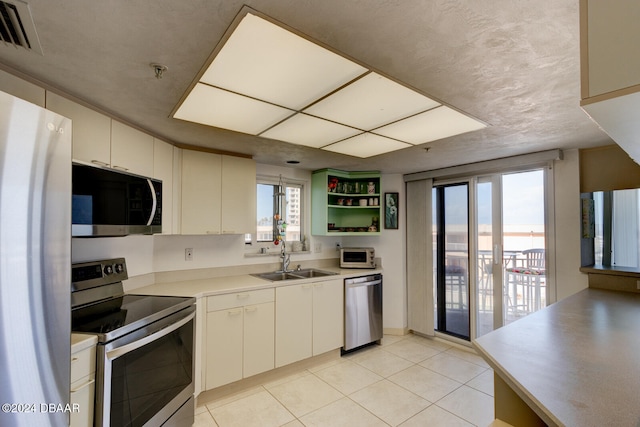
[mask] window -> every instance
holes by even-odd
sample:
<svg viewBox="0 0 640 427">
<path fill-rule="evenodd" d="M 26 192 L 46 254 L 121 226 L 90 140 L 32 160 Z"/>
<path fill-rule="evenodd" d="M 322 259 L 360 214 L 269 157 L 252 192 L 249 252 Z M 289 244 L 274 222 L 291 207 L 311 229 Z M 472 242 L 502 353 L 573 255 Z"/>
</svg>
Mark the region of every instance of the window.
<svg viewBox="0 0 640 427">
<path fill-rule="evenodd" d="M 640 247 L 638 243 L 640 232 L 640 189 L 635 189 L 596 192 L 585 195 L 593 199 L 594 211 L 591 215 L 593 219 L 595 232 L 593 236 L 582 236 L 593 239 L 594 264 L 610 267 L 640 268 Z"/>
<path fill-rule="evenodd" d="M 284 224 L 285 240 L 289 242 L 303 240 L 304 233 L 303 226 L 303 217 L 304 213 L 303 202 L 303 184 L 296 182 L 289 182 L 284 179 L 274 180 L 258 178 L 257 189 L 257 224 L 255 236 L 251 235 L 245 235 L 245 243 L 249 244 L 253 242 L 269 242 L 274 240 L 278 232 L 276 216 Z M 280 187 L 282 197 L 278 197 Z"/>
</svg>

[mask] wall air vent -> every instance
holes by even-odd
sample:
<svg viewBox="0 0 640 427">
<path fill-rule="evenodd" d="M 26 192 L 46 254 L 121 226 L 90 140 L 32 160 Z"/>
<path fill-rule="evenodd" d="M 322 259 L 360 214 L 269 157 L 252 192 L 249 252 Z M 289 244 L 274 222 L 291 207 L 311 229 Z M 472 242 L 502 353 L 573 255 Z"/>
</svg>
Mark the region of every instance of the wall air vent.
<svg viewBox="0 0 640 427">
<path fill-rule="evenodd" d="M 0 40 L 7 46 L 11 45 L 17 48 L 22 48 L 27 50 L 36 52 L 42 55 L 43 53 L 35 28 L 30 9 L 27 3 L 20 0 L 0 0 Z"/>
</svg>

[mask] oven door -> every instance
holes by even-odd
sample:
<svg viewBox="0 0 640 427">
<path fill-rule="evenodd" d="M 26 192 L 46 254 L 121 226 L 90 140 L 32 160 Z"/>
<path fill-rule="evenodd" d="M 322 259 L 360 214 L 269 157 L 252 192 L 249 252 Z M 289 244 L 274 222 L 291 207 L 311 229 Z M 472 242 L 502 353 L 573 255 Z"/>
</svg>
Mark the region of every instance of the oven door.
<svg viewBox="0 0 640 427">
<path fill-rule="evenodd" d="M 98 362 L 95 426 L 160 426 L 176 413 L 190 412 L 190 420 L 178 425 L 191 425 L 193 421 L 193 411 L 178 410 L 184 405 L 193 405 L 194 381 L 194 344 L 195 306 L 189 307 L 108 343 L 98 346 Z"/>
</svg>

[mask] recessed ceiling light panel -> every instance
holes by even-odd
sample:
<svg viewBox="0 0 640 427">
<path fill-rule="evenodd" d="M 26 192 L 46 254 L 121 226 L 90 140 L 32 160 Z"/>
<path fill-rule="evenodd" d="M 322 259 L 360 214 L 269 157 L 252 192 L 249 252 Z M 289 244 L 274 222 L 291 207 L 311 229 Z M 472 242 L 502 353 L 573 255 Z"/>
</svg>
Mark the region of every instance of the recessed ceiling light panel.
<svg viewBox="0 0 640 427">
<path fill-rule="evenodd" d="M 381 136 L 368 133 L 364 133 L 322 148 L 325 150 L 357 157 L 364 158 L 370 157 L 405 148 L 411 147 L 411 145 Z"/>
<path fill-rule="evenodd" d="M 485 124 L 445 106 L 442 106 L 374 130 L 373 132 L 377 134 L 400 140 L 413 144 L 420 144 L 484 128 Z"/>
<path fill-rule="evenodd" d="M 298 114 L 273 127 L 260 135 L 269 138 L 311 147 L 319 148 L 360 133 L 359 130 L 325 120 L 303 114 Z"/>
<path fill-rule="evenodd" d="M 439 106 L 439 103 L 402 85 L 376 73 L 371 73 L 367 75 L 305 110 L 304 112 L 364 130 L 369 130 L 426 110 Z"/>
<path fill-rule="evenodd" d="M 233 27 L 215 49 L 212 58 L 191 90 L 174 110 L 173 117 L 184 120 L 363 158 L 369 157 L 481 128 L 485 125 L 414 90 L 280 25 L 274 20 L 245 7 L 238 16 Z"/>
<path fill-rule="evenodd" d="M 198 83 L 184 101 L 174 115 L 175 118 L 244 133 L 256 135 L 294 113 L 293 111 L 240 95 Z"/>
<path fill-rule="evenodd" d="M 252 14 L 247 14 L 233 32 L 200 80 L 206 83 L 293 109 L 300 109 L 368 71 L 366 68 L 266 20 Z"/>
</svg>

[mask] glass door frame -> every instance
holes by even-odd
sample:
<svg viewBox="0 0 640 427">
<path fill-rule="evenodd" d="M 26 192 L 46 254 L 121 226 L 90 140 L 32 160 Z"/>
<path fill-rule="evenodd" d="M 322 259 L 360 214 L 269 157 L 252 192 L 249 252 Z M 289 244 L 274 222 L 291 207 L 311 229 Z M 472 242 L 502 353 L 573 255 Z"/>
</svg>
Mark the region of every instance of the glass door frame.
<svg viewBox="0 0 640 427">
<path fill-rule="evenodd" d="M 432 188 L 468 183 L 468 201 L 469 205 L 468 228 L 469 233 L 468 248 L 469 257 L 468 264 L 468 274 L 470 322 L 470 340 L 477 338 L 479 297 L 478 290 L 478 260 L 477 183 L 492 182 L 491 200 L 492 206 L 492 234 L 494 239 L 492 249 L 493 295 L 494 302 L 493 313 L 494 330 L 504 325 L 503 313 L 504 309 L 503 292 L 504 278 L 503 261 L 502 192 L 502 176 L 506 174 L 539 170 L 543 170 L 544 190 L 544 211 L 547 276 L 546 297 L 547 305 L 556 302 L 555 258 L 555 224 L 554 220 L 555 212 L 554 194 L 553 162 L 546 162 L 542 164 L 534 164 L 475 174 L 469 176 L 452 179 L 433 179 Z M 470 342 L 462 338 L 441 332 L 435 326 L 435 336 L 466 342 Z M 438 286 L 434 276 L 434 297 L 436 297 Z M 436 217 L 431 220 L 436 225 Z M 434 261 L 437 256 L 434 252 Z M 438 305 L 436 300 L 433 305 Z"/>
<path fill-rule="evenodd" d="M 443 236 L 440 235 L 438 214 L 431 220 L 435 226 L 436 242 L 434 249 L 434 270 L 436 273 L 434 279 L 434 304 L 436 321 L 434 328 L 436 336 L 447 337 L 447 339 L 456 340 L 467 343 L 475 338 L 475 334 L 476 322 L 475 318 L 476 296 L 476 276 L 477 262 L 472 254 L 476 254 L 476 243 L 475 208 L 471 208 L 475 203 L 475 183 L 474 178 L 461 178 L 463 179 L 443 180 L 434 180 L 431 188 L 437 192 L 437 188 L 444 188 L 459 185 L 466 185 L 467 189 L 467 230 L 468 234 L 467 245 L 467 263 L 468 267 L 467 276 L 467 289 L 469 324 L 469 339 L 450 332 L 445 332 L 438 329 L 438 324 L 445 315 L 438 308 L 438 301 L 443 301 L 444 283 L 444 273 L 437 270 L 443 265 L 445 256 L 444 252 L 438 249 L 442 243 Z M 442 207 L 438 206 L 439 200 L 431 200 L 437 213 Z"/>
<path fill-rule="evenodd" d="M 478 207 L 477 188 L 478 184 L 487 183 L 491 183 L 491 236 L 492 240 L 491 249 L 491 270 L 493 294 L 493 330 L 503 326 L 503 312 L 504 308 L 503 291 L 504 278 L 503 259 L 503 244 L 502 237 L 503 233 L 502 202 L 502 176 L 504 172 L 480 176 L 473 178 L 474 184 L 473 223 L 474 230 L 473 237 L 475 244 L 475 257 L 476 263 L 479 258 L 478 229 Z M 475 306 L 473 318 L 474 322 L 474 337 L 477 337 L 478 331 L 478 324 L 477 322 L 479 314 L 478 307 L 480 306 L 479 277 L 474 280 L 475 290 Z M 479 266 L 477 266 L 475 271 L 479 271 Z"/>
<path fill-rule="evenodd" d="M 504 326 L 504 306 L 503 289 L 505 282 L 503 263 L 504 254 L 503 229 L 503 201 L 502 176 L 514 173 L 521 173 L 538 170 L 543 171 L 544 193 L 544 223 L 546 271 L 545 301 L 548 305 L 556 301 L 555 248 L 555 208 L 554 197 L 549 196 L 555 194 L 552 161 L 544 164 L 536 164 L 501 170 L 486 174 L 478 174 L 474 179 L 473 194 L 477 196 L 477 183 L 489 182 L 492 184 L 491 194 L 492 212 L 492 234 L 493 242 L 492 246 L 493 304 L 493 323 L 494 329 Z M 474 202 L 474 213 L 473 226 L 477 228 L 477 198 Z M 474 279 L 476 308 L 479 300 L 478 281 Z M 477 322 L 473 328 L 472 337 L 477 337 Z M 478 230 L 474 230 L 473 237 L 477 244 Z M 478 313 L 474 308 L 473 319 L 477 321 Z M 475 256 L 478 260 L 478 253 L 476 249 Z"/>
</svg>

